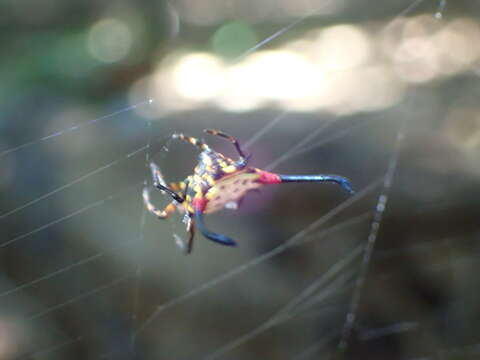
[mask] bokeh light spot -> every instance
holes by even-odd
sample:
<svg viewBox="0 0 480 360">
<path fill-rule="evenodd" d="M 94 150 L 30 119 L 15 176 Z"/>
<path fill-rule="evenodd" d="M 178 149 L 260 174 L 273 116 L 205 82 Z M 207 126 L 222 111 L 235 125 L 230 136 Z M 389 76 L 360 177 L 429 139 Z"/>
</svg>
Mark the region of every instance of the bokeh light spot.
<svg viewBox="0 0 480 360">
<path fill-rule="evenodd" d="M 409 38 L 403 41 L 398 47 L 394 56 L 395 68 L 398 75 L 405 81 L 415 83 L 422 83 L 430 81 L 437 75 L 439 68 L 437 50 L 429 37 L 417 37 L 415 38 Z"/>
<path fill-rule="evenodd" d="M 226 84 L 225 90 L 220 95 L 218 102 L 220 108 L 232 112 L 244 112 L 253 110 L 261 106 L 264 101 L 264 99 L 258 96 L 254 90 L 257 84 L 258 83 L 252 81 L 252 75 L 253 74 L 251 67 L 245 64 L 240 64 L 229 67 L 225 72 Z"/>
<path fill-rule="evenodd" d="M 89 32 L 88 41 L 88 49 L 92 57 L 102 62 L 111 63 L 119 61 L 125 57 L 129 52 L 131 48 L 133 40 L 132 34 L 128 26 L 123 22 L 117 19 L 103 19 L 93 25 Z"/>
<path fill-rule="evenodd" d="M 198 101 L 206 101 L 218 95 L 224 86 L 223 67 L 222 63 L 215 57 L 208 54 L 199 53 L 196 53 L 182 57 L 173 70 L 173 79 L 177 92 L 186 98 Z"/>
<path fill-rule="evenodd" d="M 308 62 L 304 56 L 287 51 L 265 51 L 254 54 L 248 63 L 251 70 L 250 78 L 252 82 L 256 82 L 255 91 L 260 97 L 274 100 L 297 99 L 311 95 L 315 91 L 320 80 L 318 74 L 317 68 L 312 64 Z"/>
<path fill-rule="evenodd" d="M 343 70 L 348 69 L 362 65 L 369 59 L 372 54 L 371 38 L 358 26 L 348 25 L 338 25 L 326 29 L 320 35 L 315 45 L 314 55 L 320 66 L 334 70 Z"/>
<path fill-rule="evenodd" d="M 216 31 L 211 40 L 213 49 L 215 53 L 224 58 L 234 58 L 239 56 L 258 42 L 257 37 L 252 27 L 244 23 L 236 21 L 232 21 L 223 25 Z"/>
</svg>

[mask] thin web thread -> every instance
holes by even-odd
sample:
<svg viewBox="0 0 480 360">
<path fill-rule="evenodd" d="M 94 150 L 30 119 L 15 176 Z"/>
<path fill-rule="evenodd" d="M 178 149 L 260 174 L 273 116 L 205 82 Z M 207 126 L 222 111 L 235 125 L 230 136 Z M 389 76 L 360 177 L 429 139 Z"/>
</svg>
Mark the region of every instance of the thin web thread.
<svg viewBox="0 0 480 360">
<path fill-rule="evenodd" d="M 121 277 L 119 277 L 104 284 L 82 293 L 63 302 L 49 307 L 42 311 L 34 314 L 26 318 L 26 320 L 34 320 L 43 317 L 52 312 L 82 300 L 96 294 L 111 288 L 132 278 L 136 275 L 132 272 Z"/>
<path fill-rule="evenodd" d="M 58 218 L 35 229 L 17 236 L 0 244 L 0 249 L 8 246 L 41 231 L 42 231 L 52 226 L 65 221 L 83 213 L 89 210 L 99 207 L 104 204 L 117 198 L 124 194 L 128 189 L 133 189 L 144 182 L 139 182 L 129 186 L 125 190 L 125 188 L 120 191 L 110 195 L 100 200 L 94 202 L 68 214 L 64 216 Z"/>
<path fill-rule="evenodd" d="M 277 315 L 270 319 L 265 322 L 253 330 L 243 335 L 223 346 L 203 359 L 207 360 L 212 360 L 217 359 L 239 346 L 243 344 L 274 327 L 284 323 L 289 320 L 293 319 L 296 314 L 280 314 L 282 315 Z M 336 291 L 340 287 L 334 283 L 333 286 L 324 290 L 323 294 L 327 297 Z"/>
<path fill-rule="evenodd" d="M 245 51 L 245 52 L 234 60 L 234 62 L 238 62 L 240 61 L 258 49 L 267 44 L 271 42 L 282 35 L 288 31 L 301 23 L 307 19 L 311 17 L 311 14 L 306 14 L 308 15 L 303 16 L 290 24 L 288 26 L 284 27 L 276 32 L 270 36 L 261 41 L 254 46 Z"/>
<path fill-rule="evenodd" d="M 320 10 L 328 6 L 331 0 L 324 3 L 323 6 L 311 11 L 277 31 L 263 40 L 259 42 L 255 45 L 248 49 L 242 54 L 235 59 L 234 58 L 234 62 L 238 62 L 242 60 L 249 55 L 265 45 L 280 37 L 287 32 L 300 24 L 313 16 Z"/>
<path fill-rule="evenodd" d="M 8 217 L 24 209 L 50 197 L 77 184 L 120 163 L 148 149 L 148 146 L 143 146 L 127 154 L 126 155 L 108 163 L 75 179 L 70 182 L 40 196 L 19 206 L 0 215 L 0 220 Z"/>
<path fill-rule="evenodd" d="M 244 143 L 242 147 L 246 149 L 250 148 L 252 146 L 258 141 L 268 132 L 273 129 L 276 125 L 286 117 L 289 113 L 288 111 L 284 111 L 278 115 L 270 121 L 261 129 L 256 132 L 248 141 Z"/>
<path fill-rule="evenodd" d="M 107 202 L 117 198 L 130 189 L 145 183 L 142 181 L 129 186 L 100 200 L 91 203 L 73 212 L 62 217 L 58 218 L 35 229 L 17 236 L 12 239 L 0 244 L 0 248 L 10 245 L 10 244 L 34 234 L 73 217 L 100 206 Z M 143 146 L 126 155 L 84 175 L 41 196 L 1 215 L 0 219 L 7 217 L 33 204 L 80 182 L 111 167 L 122 161 L 126 160 L 143 151 L 149 149 L 150 145 L 148 146 Z"/>
<path fill-rule="evenodd" d="M 147 210 L 143 203 L 143 198 L 139 196 L 141 200 L 141 208 L 140 227 L 139 231 L 140 235 L 139 248 L 137 256 L 137 263 L 135 273 L 135 281 L 133 299 L 132 319 L 132 324 L 136 324 L 140 303 L 140 291 L 141 279 L 143 271 L 143 265 L 142 267 L 143 260 L 142 251 L 145 247 L 145 230 Z M 148 121 L 147 126 L 147 149 L 145 155 L 145 166 L 146 176 L 144 182 L 144 187 L 148 186 L 148 177 L 150 165 L 150 149 L 152 138 L 152 125 L 151 121 Z M 131 353 L 135 353 L 134 333 L 132 329 L 130 348 Z"/>
<path fill-rule="evenodd" d="M 19 206 L 0 215 L 0 220 L 8 217 L 24 209 L 50 197 L 79 183 L 89 178 L 123 162 L 130 159 L 138 154 L 148 150 L 151 147 L 152 143 L 138 148 L 130 152 L 129 153 L 114 160 L 83 175 L 73 180 L 42 195 Z M 157 143 L 163 141 L 164 137 L 154 141 Z"/>
<path fill-rule="evenodd" d="M 112 118 L 122 113 L 128 112 L 137 108 L 144 105 L 151 105 L 154 101 L 153 99 L 149 99 L 138 103 L 124 108 L 106 115 L 90 120 L 84 122 L 50 134 L 42 137 L 38 139 L 16 146 L 0 152 L 0 158 L 17 151 L 23 149 L 33 146 L 51 139 L 74 131 L 92 124 L 108 119 Z"/>
<path fill-rule="evenodd" d="M 360 122 L 343 129 L 337 131 L 332 134 L 324 139 L 322 139 L 309 145 L 307 144 L 312 140 L 313 136 L 307 136 L 301 141 L 302 145 L 300 146 L 296 145 L 290 149 L 286 153 L 282 155 L 273 162 L 265 167 L 266 170 L 272 170 L 280 165 L 286 161 L 303 154 L 311 151 L 326 144 L 339 139 L 349 134 L 357 129 L 368 125 L 372 122 L 377 121 L 382 118 L 380 116 L 376 116 L 365 121 Z M 318 136 L 331 125 L 333 121 L 328 121 L 321 126 L 318 130 L 313 132 Z"/>
<path fill-rule="evenodd" d="M 418 328 L 419 323 L 414 321 L 405 321 L 401 322 L 398 322 L 387 326 L 365 330 L 364 329 L 358 338 L 362 341 L 367 341 L 389 335 L 405 332 L 411 331 Z"/>
<path fill-rule="evenodd" d="M 26 360 L 35 359 L 43 356 L 60 350 L 63 348 L 70 346 L 75 343 L 77 343 L 82 340 L 83 340 L 83 336 L 80 336 L 75 338 L 67 340 L 61 343 L 55 345 L 46 349 L 34 352 L 35 353 L 29 353 L 16 358 L 17 360 L 21 360 L 25 359 Z"/>
<path fill-rule="evenodd" d="M 342 333 L 340 341 L 338 346 L 340 351 L 345 351 L 348 346 L 348 341 L 356 319 L 357 310 L 359 305 L 363 287 L 367 276 L 370 262 L 374 249 L 383 215 L 387 205 L 393 179 L 397 168 L 401 145 L 404 139 L 407 126 L 407 119 L 410 117 L 404 117 L 397 134 L 395 148 L 392 156 L 388 164 L 388 167 L 384 178 L 382 190 L 378 198 L 376 205 L 373 219 L 365 248 L 360 270 L 354 291 L 349 311 L 348 311 Z"/>
<path fill-rule="evenodd" d="M 368 125 L 373 122 L 378 121 L 383 118 L 380 116 L 375 116 L 364 121 L 360 121 L 351 126 L 336 132 L 327 138 L 306 146 L 297 150 L 294 154 L 285 157 L 281 162 L 291 159 L 293 157 L 298 156 L 311 151 L 319 147 L 326 145 L 326 144 L 339 139 L 349 134 L 358 129 Z"/>
<path fill-rule="evenodd" d="M 323 123 L 316 129 L 308 135 L 304 137 L 301 141 L 294 146 L 287 152 L 276 160 L 264 168 L 268 171 L 272 170 L 286 160 L 293 156 L 297 155 L 298 150 L 300 149 L 314 139 L 321 133 L 330 125 L 331 125 L 332 121 L 327 121 Z"/>
<path fill-rule="evenodd" d="M 25 289 L 35 285 L 43 281 L 48 280 L 55 277 L 82 266 L 92 263 L 101 258 L 105 257 L 106 253 L 104 252 L 99 252 L 89 256 L 81 259 L 57 270 L 49 273 L 43 276 L 37 278 L 33 280 L 22 284 L 6 291 L 0 292 L 0 299 L 6 296 L 11 295 Z M 138 243 L 139 239 L 131 239 L 115 246 L 112 250 L 115 251 L 119 250 L 127 246 L 130 246 Z"/>
<path fill-rule="evenodd" d="M 336 284 L 336 281 L 328 287 L 326 286 L 329 282 L 349 265 L 362 251 L 362 246 L 357 246 L 354 250 L 334 265 L 325 273 L 313 282 L 303 291 L 273 316 L 268 320 L 253 330 L 237 338 L 217 350 L 204 358 L 207 360 L 217 359 L 230 351 L 273 327 L 278 325 L 292 318 L 295 314 L 294 310 L 300 306 L 302 302 L 311 297 L 320 288 L 325 287 L 316 297 L 316 301 L 312 305 L 317 303 L 325 299 L 338 290 L 348 277 L 353 275 L 353 271 L 343 277 L 340 276 Z M 302 307 L 303 310 L 309 307 Z"/>
</svg>

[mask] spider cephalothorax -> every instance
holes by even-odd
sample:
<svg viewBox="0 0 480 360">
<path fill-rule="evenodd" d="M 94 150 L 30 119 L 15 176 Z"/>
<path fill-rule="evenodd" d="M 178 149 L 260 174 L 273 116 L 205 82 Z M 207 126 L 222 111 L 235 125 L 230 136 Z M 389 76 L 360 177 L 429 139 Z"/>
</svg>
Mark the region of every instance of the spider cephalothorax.
<svg viewBox="0 0 480 360">
<path fill-rule="evenodd" d="M 144 189 L 143 196 L 146 208 L 157 217 L 164 219 L 168 217 L 176 210 L 185 214 L 189 237 L 185 249 L 187 253 L 191 252 L 196 226 L 207 239 L 228 246 L 236 246 L 235 242 L 230 237 L 207 230 L 203 220 L 203 215 L 215 212 L 225 208 L 236 209 L 246 193 L 265 185 L 289 182 L 333 182 L 339 184 L 348 192 L 352 193 L 352 188 L 347 178 L 335 175 L 282 175 L 247 166 L 248 158 L 243 152 L 236 138 L 217 130 L 205 130 L 207 133 L 225 138 L 233 144 L 239 155 L 238 161 L 233 160 L 213 150 L 202 140 L 180 134 L 173 134 L 173 138 L 188 142 L 201 150 L 198 163 L 193 174 L 189 176 L 182 182 L 166 184 L 157 166 L 151 162 L 151 168 L 154 186 L 172 197 L 173 201 L 162 210 L 157 209 L 150 201 L 148 188 Z"/>
</svg>

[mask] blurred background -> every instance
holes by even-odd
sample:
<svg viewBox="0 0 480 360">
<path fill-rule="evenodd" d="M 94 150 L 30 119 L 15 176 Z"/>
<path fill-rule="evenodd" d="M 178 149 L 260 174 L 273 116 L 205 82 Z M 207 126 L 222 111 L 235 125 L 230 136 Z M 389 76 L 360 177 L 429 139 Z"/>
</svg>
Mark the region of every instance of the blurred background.
<svg viewBox="0 0 480 360">
<path fill-rule="evenodd" d="M 391 0 L 378 2 L 345 0 L 122 0 L 116 1 L 4 0 L 0 2 L 1 47 L 0 66 L 0 359 L 447 359 L 474 359 L 480 350 L 480 292 L 475 279 L 480 268 L 479 223 L 480 79 L 480 3 L 476 1 Z M 156 161 L 167 181 L 178 181 L 190 174 L 197 160 L 197 150 L 168 140 L 173 131 L 203 137 L 203 128 L 219 128 L 247 143 L 253 166 L 291 174 L 334 173 L 348 177 L 358 193 L 352 198 L 332 184 L 286 184 L 263 189 L 261 194 L 248 195 L 239 211 L 226 210 L 206 218 L 211 229 L 237 239 L 239 248 L 224 248 L 197 235 L 193 253 L 186 257 L 174 242 L 186 235 L 181 215 L 162 221 L 145 212 L 141 198 L 142 186 L 152 184 L 146 161 Z M 236 156 L 229 143 L 208 136 L 209 145 L 231 157 Z M 376 240 L 370 259 L 362 262 L 366 240 Z M 356 317 L 350 331 L 343 331 L 353 302 Z M 153 200 L 160 208 L 169 202 L 161 193 L 152 192 Z M 392 187 L 382 186 L 386 175 L 392 177 Z"/>
</svg>

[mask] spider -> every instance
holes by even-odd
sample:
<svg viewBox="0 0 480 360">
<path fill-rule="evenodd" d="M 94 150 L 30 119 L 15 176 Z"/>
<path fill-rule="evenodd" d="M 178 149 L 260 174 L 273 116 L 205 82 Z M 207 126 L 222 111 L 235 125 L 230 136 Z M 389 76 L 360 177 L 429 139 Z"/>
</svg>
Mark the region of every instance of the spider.
<svg viewBox="0 0 480 360">
<path fill-rule="evenodd" d="M 163 179 L 158 166 L 154 162 L 150 164 L 154 187 L 171 196 L 173 200 L 162 211 L 150 202 L 149 189 L 144 187 L 143 198 L 147 210 L 161 219 L 166 219 L 177 210 L 184 215 L 188 237 L 186 244 L 179 244 L 187 254 L 191 252 L 196 228 L 208 239 L 217 243 L 228 246 L 236 246 L 236 242 L 227 236 L 210 231 L 205 225 L 203 215 L 216 212 L 224 208 L 237 209 L 247 192 L 255 190 L 265 185 L 292 182 L 332 182 L 338 184 L 349 193 L 353 193 L 352 186 L 347 178 L 336 175 L 282 175 L 247 166 L 249 159 L 243 152 L 237 139 L 218 130 L 207 129 L 203 132 L 224 138 L 232 143 L 240 157 L 235 161 L 213 150 L 203 140 L 181 134 L 173 134 L 172 138 L 187 142 L 201 150 L 193 175 L 188 176 L 184 181 L 167 185 Z"/>
</svg>

